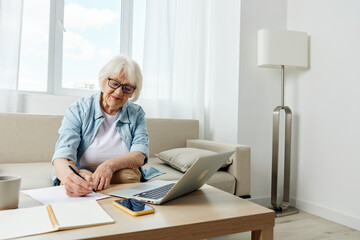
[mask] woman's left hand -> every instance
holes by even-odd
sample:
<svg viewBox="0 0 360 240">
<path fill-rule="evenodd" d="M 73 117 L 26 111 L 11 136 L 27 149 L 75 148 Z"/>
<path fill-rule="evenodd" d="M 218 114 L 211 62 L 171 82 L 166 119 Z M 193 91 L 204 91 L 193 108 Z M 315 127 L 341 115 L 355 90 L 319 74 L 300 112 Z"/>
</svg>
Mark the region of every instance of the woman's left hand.
<svg viewBox="0 0 360 240">
<path fill-rule="evenodd" d="M 92 177 L 94 181 L 95 188 L 100 191 L 106 189 L 109 185 L 111 181 L 112 175 L 113 177 L 113 172 L 110 166 L 105 162 L 101 163 L 103 164 L 100 164 L 92 175 Z"/>
</svg>

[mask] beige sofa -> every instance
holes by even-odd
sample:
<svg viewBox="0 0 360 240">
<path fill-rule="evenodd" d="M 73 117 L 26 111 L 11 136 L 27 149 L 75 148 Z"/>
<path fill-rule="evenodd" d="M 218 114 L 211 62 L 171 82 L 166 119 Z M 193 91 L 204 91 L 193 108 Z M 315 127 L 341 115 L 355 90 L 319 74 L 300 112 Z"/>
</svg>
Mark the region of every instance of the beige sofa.
<svg viewBox="0 0 360 240">
<path fill-rule="evenodd" d="M 58 137 L 58 130 L 61 124 L 62 116 L 58 115 L 41 115 L 10 113 L 0 113 L 0 175 L 18 175 L 22 177 L 21 189 L 28 189 L 52 186 L 51 176 L 52 168 L 50 161 L 54 151 L 54 147 Z M 147 125 L 150 141 L 150 157 L 148 163 L 143 167 L 146 169 L 153 167 L 166 173 L 151 179 L 174 180 L 179 179 L 183 173 L 171 167 L 158 159 L 155 154 L 165 150 L 188 147 L 210 150 L 216 152 L 224 152 L 234 150 L 235 152 L 232 157 L 233 163 L 229 166 L 217 172 L 207 183 L 213 186 L 235 195 L 245 197 L 249 197 L 250 193 L 250 147 L 241 145 L 233 145 L 198 139 L 199 127 L 199 122 L 195 120 L 165 119 L 156 119 L 148 118 Z"/>
</svg>

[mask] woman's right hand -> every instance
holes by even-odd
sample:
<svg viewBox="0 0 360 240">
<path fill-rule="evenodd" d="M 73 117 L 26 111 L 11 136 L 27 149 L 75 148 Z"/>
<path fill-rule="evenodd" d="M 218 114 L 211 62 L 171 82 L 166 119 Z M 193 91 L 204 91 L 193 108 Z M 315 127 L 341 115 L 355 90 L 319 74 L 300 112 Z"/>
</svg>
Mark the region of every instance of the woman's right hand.
<svg viewBox="0 0 360 240">
<path fill-rule="evenodd" d="M 93 188 L 92 183 L 93 182 L 92 177 L 85 174 L 80 173 L 85 180 L 81 178 L 74 173 L 72 172 L 68 172 L 68 173 L 65 177 L 62 182 L 65 186 L 66 194 L 71 197 L 80 197 L 88 194 L 91 193 Z"/>
<path fill-rule="evenodd" d="M 80 174 L 85 180 L 75 174 L 69 167 L 70 164 L 77 172 L 78 170 L 74 162 L 70 160 L 60 158 L 55 160 L 54 161 L 55 173 L 58 178 L 65 187 L 66 193 L 68 196 L 73 197 L 78 197 L 83 196 L 92 192 L 93 184 L 93 180 L 91 176 L 84 174 L 80 173 Z"/>
</svg>

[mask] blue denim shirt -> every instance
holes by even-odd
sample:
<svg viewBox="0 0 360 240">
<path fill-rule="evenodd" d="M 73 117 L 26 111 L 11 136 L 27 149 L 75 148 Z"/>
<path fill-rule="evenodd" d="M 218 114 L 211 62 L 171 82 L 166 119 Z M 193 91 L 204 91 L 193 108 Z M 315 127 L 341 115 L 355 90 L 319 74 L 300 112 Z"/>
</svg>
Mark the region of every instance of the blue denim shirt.
<svg viewBox="0 0 360 240">
<path fill-rule="evenodd" d="M 80 98 L 80 99 L 69 106 L 65 113 L 59 132 L 60 136 L 55 147 L 55 152 L 52 159 L 52 163 L 56 158 L 63 158 L 74 161 L 78 167 L 82 168 L 79 163 L 82 155 L 91 144 L 104 118 L 100 105 L 100 101 L 101 91 L 100 91 L 89 96 Z M 145 113 L 139 105 L 132 103 L 129 101 L 122 107 L 121 112 L 116 124 L 116 129 L 119 134 L 130 151 L 140 151 L 146 156 L 145 163 L 147 162 L 149 151 L 148 147 L 149 141 L 146 125 Z M 59 181 L 56 177 L 53 169 L 53 173 L 52 177 L 54 185 L 57 185 Z"/>
</svg>

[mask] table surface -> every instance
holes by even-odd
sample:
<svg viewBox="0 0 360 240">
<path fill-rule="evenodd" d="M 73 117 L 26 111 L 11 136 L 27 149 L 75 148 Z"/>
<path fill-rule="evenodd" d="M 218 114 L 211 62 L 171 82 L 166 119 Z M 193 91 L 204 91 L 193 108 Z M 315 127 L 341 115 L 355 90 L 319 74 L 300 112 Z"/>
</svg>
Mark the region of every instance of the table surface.
<svg viewBox="0 0 360 240">
<path fill-rule="evenodd" d="M 130 215 L 126 213 L 112 204 L 114 200 L 119 200 L 120 198 L 112 197 L 98 201 L 107 213 L 115 220 L 115 224 L 109 224 L 54 232 L 33 236 L 25 237 L 22 239 L 131 239 L 201 239 L 248 231 L 252 231 L 252 239 L 273 239 L 273 230 L 275 222 L 275 216 L 273 211 L 246 200 L 240 198 L 208 185 L 205 185 L 198 190 L 181 197 L 173 200 L 161 205 L 152 205 L 155 209 L 155 213 L 136 217 Z M 37 206 L 42 204 L 21 192 L 19 204 L 19 208 Z M 111 186 L 106 190 L 100 192 L 106 194 L 113 191 L 136 185 L 137 184 L 123 184 Z"/>
</svg>

